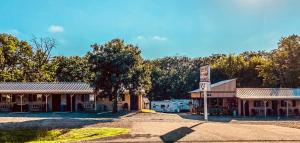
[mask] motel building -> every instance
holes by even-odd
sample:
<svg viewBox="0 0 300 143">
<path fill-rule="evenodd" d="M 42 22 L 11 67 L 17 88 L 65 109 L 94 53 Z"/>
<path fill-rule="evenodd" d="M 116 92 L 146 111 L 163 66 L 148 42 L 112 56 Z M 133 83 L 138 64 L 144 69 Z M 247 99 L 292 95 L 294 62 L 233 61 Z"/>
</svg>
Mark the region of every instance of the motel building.
<svg viewBox="0 0 300 143">
<path fill-rule="evenodd" d="M 231 79 L 212 84 L 211 83 L 211 88 L 207 95 L 208 99 L 208 111 L 209 115 L 220 115 L 243 116 L 300 116 L 300 88 L 236 88 L 236 79 Z M 203 114 L 203 92 L 198 89 L 190 92 L 191 96 L 191 112 L 195 114 Z"/>
<path fill-rule="evenodd" d="M 0 112 L 89 112 L 89 111 L 93 112 L 112 111 L 112 101 L 111 97 L 107 98 L 103 98 L 95 94 L 93 89 L 90 85 L 86 83 L 76 82 L 45 82 L 47 83 L 39 82 L 30 82 L 26 83 L 12 82 L 4 82 L 0 84 Z M 126 93 L 121 95 L 118 100 L 118 110 L 137 110 L 141 108 L 143 104 L 145 104 L 142 96 L 130 96 L 127 91 Z"/>
</svg>

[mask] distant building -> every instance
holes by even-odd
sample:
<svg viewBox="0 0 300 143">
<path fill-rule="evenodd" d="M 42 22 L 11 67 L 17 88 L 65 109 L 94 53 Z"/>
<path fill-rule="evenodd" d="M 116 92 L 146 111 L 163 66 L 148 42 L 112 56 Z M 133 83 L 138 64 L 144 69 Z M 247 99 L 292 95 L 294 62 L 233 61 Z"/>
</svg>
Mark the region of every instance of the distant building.
<svg viewBox="0 0 300 143">
<path fill-rule="evenodd" d="M 94 94 L 93 89 L 90 85 L 86 83 L 76 82 L 48 82 L 44 83 L 32 82 L 23 83 L 17 82 L 4 82 L 0 84 L 0 112 L 44 112 L 48 111 L 59 112 L 82 111 L 112 111 L 112 98 L 103 98 Z M 143 104 L 140 96 L 130 96 L 127 92 L 126 94 L 121 95 L 118 102 L 118 110 L 129 110 L 131 109 L 136 110 L 142 107 L 138 106 Z"/>
<path fill-rule="evenodd" d="M 236 79 L 232 79 L 219 82 L 211 85 L 211 91 L 208 91 L 208 107 L 210 115 L 228 115 L 251 116 L 282 116 L 299 115 L 300 105 L 300 88 L 236 88 Z M 203 92 L 198 89 L 190 92 L 191 96 L 191 112 L 199 114 L 203 113 Z"/>
</svg>

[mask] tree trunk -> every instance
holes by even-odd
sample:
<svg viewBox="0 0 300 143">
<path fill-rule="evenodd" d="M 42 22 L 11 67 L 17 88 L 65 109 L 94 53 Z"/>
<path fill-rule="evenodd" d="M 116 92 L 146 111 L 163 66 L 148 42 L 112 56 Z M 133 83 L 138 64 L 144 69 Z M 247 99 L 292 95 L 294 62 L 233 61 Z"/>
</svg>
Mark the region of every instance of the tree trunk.
<svg viewBox="0 0 300 143">
<path fill-rule="evenodd" d="M 117 92 L 113 92 L 112 95 L 112 100 L 113 104 L 112 102 L 113 111 L 111 112 L 116 113 L 118 112 L 118 105 L 117 107 L 118 103 L 118 99 L 117 101 L 118 93 Z"/>
</svg>

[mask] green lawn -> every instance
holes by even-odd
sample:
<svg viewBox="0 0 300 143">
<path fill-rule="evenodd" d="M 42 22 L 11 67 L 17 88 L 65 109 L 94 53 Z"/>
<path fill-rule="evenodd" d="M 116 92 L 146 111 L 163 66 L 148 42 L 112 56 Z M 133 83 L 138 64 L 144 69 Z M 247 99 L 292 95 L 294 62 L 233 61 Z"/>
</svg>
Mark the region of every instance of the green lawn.
<svg viewBox="0 0 300 143">
<path fill-rule="evenodd" d="M 79 141 L 86 140 L 95 139 L 123 134 L 129 133 L 129 129 L 121 128 L 92 128 L 86 127 L 88 128 L 69 129 L 65 129 L 45 130 L 37 130 L 33 129 L 27 130 L 12 130 L 0 131 L 0 142 L 10 142 L 8 143 L 14 142 L 18 142 L 43 143 L 55 143 L 66 142 Z"/>
</svg>

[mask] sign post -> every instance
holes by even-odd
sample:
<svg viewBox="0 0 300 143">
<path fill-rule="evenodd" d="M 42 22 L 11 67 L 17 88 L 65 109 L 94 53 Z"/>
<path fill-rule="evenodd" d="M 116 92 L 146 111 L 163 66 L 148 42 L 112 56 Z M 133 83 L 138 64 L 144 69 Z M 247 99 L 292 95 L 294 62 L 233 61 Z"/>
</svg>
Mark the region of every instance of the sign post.
<svg viewBox="0 0 300 143">
<path fill-rule="evenodd" d="M 208 121 L 208 116 L 207 101 L 207 91 L 211 90 L 210 89 L 210 66 L 208 65 L 206 66 L 200 67 L 200 90 L 203 91 L 204 95 L 204 120 Z"/>
</svg>

